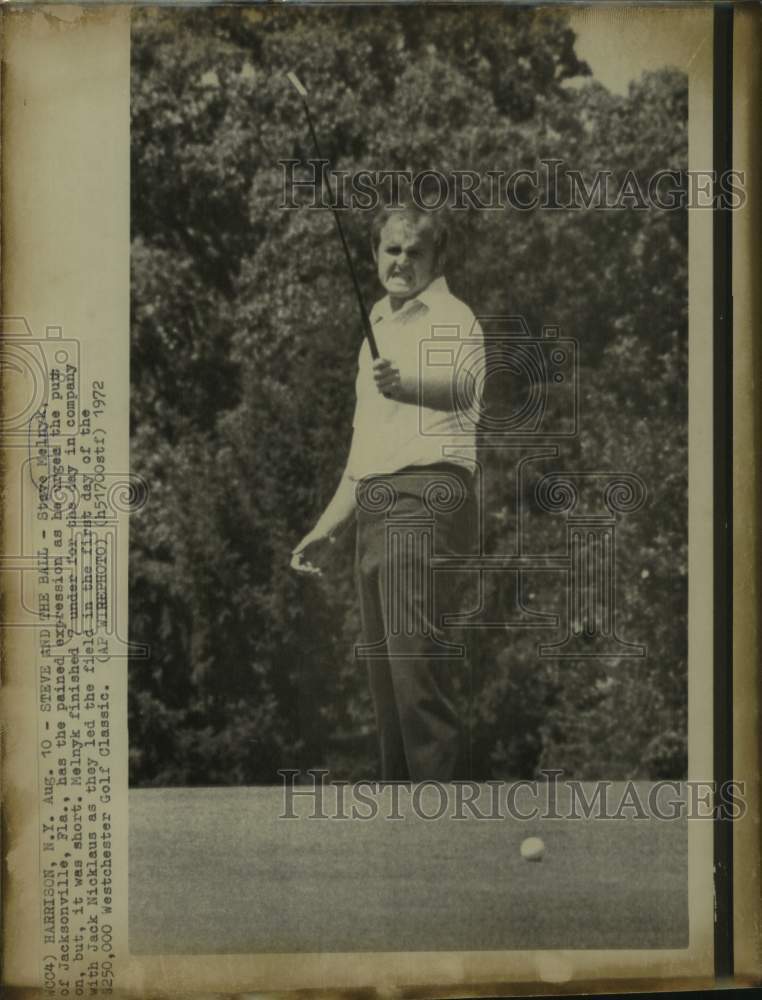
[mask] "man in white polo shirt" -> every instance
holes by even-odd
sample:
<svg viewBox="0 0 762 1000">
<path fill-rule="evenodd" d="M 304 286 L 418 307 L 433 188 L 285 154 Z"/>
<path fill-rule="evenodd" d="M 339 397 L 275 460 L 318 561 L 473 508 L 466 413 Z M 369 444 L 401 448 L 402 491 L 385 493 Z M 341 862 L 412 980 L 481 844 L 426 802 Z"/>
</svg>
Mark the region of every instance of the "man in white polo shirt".
<svg viewBox="0 0 762 1000">
<path fill-rule="evenodd" d="M 304 573 L 319 573 L 336 534 L 350 524 L 357 522 L 357 578 L 369 677 L 378 726 L 382 780 L 450 780 L 465 776 L 459 718 L 454 699 L 454 671 L 465 669 L 463 658 L 448 656 L 440 618 L 457 610 L 444 596 L 451 573 L 437 574 L 433 605 L 422 552 L 434 530 L 434 555 L 455 555 L 474 549 L 476 524 L 473 472 L 484 363 L 483 334 L 470 309 L 450 293 L 442 272 L 448 235 L 439 215 L 411 207 L 383 210 L 373 223 L 373 251 L 380 282 L 388 294 L 373 307 L 370 319 L 381 357 L 373 362 L 367 341 L 360 348 L 352 445 L 340 486 L 317 523 L 293 551 L 292 568 Z M 407 526 L 391 543 L 387 523 Z"/>
</svg>

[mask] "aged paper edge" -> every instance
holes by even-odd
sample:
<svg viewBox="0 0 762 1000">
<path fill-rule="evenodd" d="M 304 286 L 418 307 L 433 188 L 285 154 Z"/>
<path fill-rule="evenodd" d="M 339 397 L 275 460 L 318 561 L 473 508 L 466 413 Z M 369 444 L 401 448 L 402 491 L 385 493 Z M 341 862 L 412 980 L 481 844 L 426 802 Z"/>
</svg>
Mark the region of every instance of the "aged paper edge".
<svg viewBox="0 0 762 1000">
<path fill-rule="evenodd" d="M 545 960 L 545 973 L 554 978 L 564 968 L 546 961 L 550 954 L 537 953 L 521 957 L 507 953 L 492 953 L 411 955 L 403 953 L 399 955 L 303 956 L 188 956 L 179 958 L 165 956 L 152 959 L 132 959 L 129 975 L 124 976 L 122 983 L 124 989 L 142 994 L 164 993 L 177 990 L 199 990 L 218 991 L 315 986 L 358 986 L 383 980 L 390 984 L 440 984 L 437 989 L 445 992 L 456 984 L 482 982 L 481 990 L 488 989 L 491 983 L 506 983 L 506 975 L 512 975 L 512 989 L 530 993 L 543 988 L 552 989 L 551 984 L 530 986 L 531 973 L 540 974 Z M 19 762 L 19 754 L 14 747 L 13 729 L 16 724 L 17 712 L 22 715 L 21 702 L 14 700 L 13 688 L 17 679 L 14 668 L 17 655 L 24 656 L 23 643 L 8 642 L 5 649 L 9 664 L 8 677 L 11 682 L 6 703 L 10 708 L 7 718 L 10 731 L 7 776 L 9 785 L 6 796 L 6 827 L 12 849 L 18 848 L 19 830 L 34 832 L 28 810 L 35 804 L 33 796 L 26 795 L 23 783 L 29 779 L 28 767 Z M 589 963 L 589 972 L 582 968 L 574 971 L 574 986 L 611 987 L 615 982 L 619 988 L 635 988 L 637 973 L 645 967 L 635 952 L 584 953 Z M 115 27 L 113 44 L 130 44 L 124 26 L 125 10 L 97 11 L 92 9 L 76 13 L 76 8 L 56 8 L 47 22 L 49 30 L 61 30 L 50 25 L 59 18 L 84 34 L 108 22 Z M 18 967 L 15 948 L 24 937 L 22 933 L 9 932 L 9 925 L 18 921 L 21 907 L 16 896 L 16 887 L 19 881 L 24 882 L 24 872 L 36 872 L 35 850 L 14 854 L 15 871 L 6 880 L 6 919 L 6 941 L 11 969 Z M 654 966 L 645 966 L 649 971 L 648 981 L 664 988 L 692 972 L 696 984 L 709 982 L 711 957 L 703 953 L 704 962 L 693 961 L 686 967 L 683 953 L 645 953 L 657 956 L 664 965 L 665 979 L 652 979 Z M 703 678 L 700 689 L 693 683 L 694 696 L 690 706 L 701 716 L 691 715 L 691 776 L 706 777 L 708 772 L 705 761 L 696 759 L 697 740 L 703 736 L 707 715 L 711 721 L 711 683 L 708 690 L 709 703 L 706 702 L 706 685 Z M 692 439 L 705 443 L 707 428 L 705 417 L 702 424 L 692 423 Z M 708 302 L 696 303 L 696 312 L 692 312 L 692 322 L 702 312 L 704 316 L 711 316 L 711 290 Z M 711 45 L 699 52 L 694 71 L 703 58 L 703 71 L 707 68 L 706 49 L 709 49 L 709 80 L 711 80 Z M 693 141 L 691 157 L 698 156 L 696 166 L 704 168 L 707 162 L 705 150 L 697 150 Z M 118 198 L 127 198 L 128 190 L 123 178 L 114 182 Z M 693 280 L 697 273 L 691 260 L 692 287 L 711 286 L 711 282 Z M 581 953 L 567 952 L 562 955 L 554 954 L 571 964 Z M 9 153 L 6 169 L 9 177 L 14 177 L 12 157 Z M 45 16 L 42 12 L 26 12 L 22 16 L 38 19 Z M 23 916 L 37 914 L 32 907 L 23 907 Z M 13 312 L 13 301 L 6 301 L 5 313 Z M 692 222 L 697 226 L 704 225 L 704 219 L 694 218 Z M 706 510 L 697 515 L 694 508 L 694 516 L 698 516 L 706 523 Z M 702 231 L 702 245 L 712 242 Z M 699 260 L 698 266 L 705 269 L 707 262 Z M 701 898 L 706 888 L 705 884 L 699 888 Z M 33 918 L 30 929 L 35 933 L 36 926 Z M 46 33 L 37 21 L 41 36 Z M 698 109 L 692 100 L 692 113 Z M 37 311 L 44 315 L 42 303 Z M 26 869 L 27 855 L 31 865 Z M 711 579 L 711 566 L 706 574 Z M 26 977 L 22 977 L 15 982 L 24 982 Z M 32 967 L 36 970 L 36 955 Z M 15 770 L 14 764 L 20 766 L 20 771 Z M 519 958 L 516 965 L 510 960 Z"/>
<path fill-rule="evenodd" d="M 762 81 L 759 58 L 762 45 L 762 9 L 742 8 L 735 11 L 734 40 L 734 94 L 733 169 L 745 171 L 747 203 L 733 218 L 733 295 L 734 377 L 733 479 L 734 503 L 733 585 L 734 767 L 736 780 L 744 781 L 750 821 L 734 826 L 734 931 L 736 975 L 758 981 L 762 973 L 762 886 L 760 880 L 760 712 L 759 615 L 760 611 L 758 515 L 762 484 L 762 465 L 760 461 L 760 410 L 759 387 L 762 382 L 762 350 L 760 346 L 762 291 L 759 281 L 762 221 L 762 203 L 759 192 L 761 119 L 759 98 Z"/>
</svg>

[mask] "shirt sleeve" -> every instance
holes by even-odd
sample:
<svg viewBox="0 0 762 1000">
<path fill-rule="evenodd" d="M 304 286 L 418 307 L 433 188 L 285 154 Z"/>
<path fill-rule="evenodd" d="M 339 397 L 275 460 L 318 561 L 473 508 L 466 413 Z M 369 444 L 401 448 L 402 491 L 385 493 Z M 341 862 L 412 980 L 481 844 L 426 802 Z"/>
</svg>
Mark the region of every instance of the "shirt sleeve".
<svg viewBox="0 0 762 1000">
<path fill-rule="evenodd" d="M 462 410 L 481 411 L 483 406 L 484 386 L 486 379 L 486 354 L 483 331 L 476 317 L 471 314 L 469 325 L 463 331 L 457 364 L 456 380 L 458 408 Z"/>
<path fill-rule="evenodd" d="M 364 339 L 358 357 L 358 369 L 355 384 L 355 391 L 356 399 L 352 425 L 356 430 L 359 425 L 364 407 L 368 397 L 369 359 L 369 349 L 366 341 Z"/>
</svg>

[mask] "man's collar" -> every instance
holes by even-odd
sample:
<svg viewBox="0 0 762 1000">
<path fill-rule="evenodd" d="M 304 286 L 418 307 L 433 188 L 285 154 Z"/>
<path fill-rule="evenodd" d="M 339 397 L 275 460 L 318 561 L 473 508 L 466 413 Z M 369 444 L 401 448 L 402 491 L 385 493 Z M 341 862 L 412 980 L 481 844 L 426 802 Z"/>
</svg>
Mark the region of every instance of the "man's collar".
<svg viewBox="0 0 762 1000">
<path fill-rule="evenodd" d="M 406 301 L 396 313 L 392 312 L 389 294 L 377 302 L 372 311 L 371 320 L 374 324 L 392 315 L 406 311 L 411 308 L 413 303 L 419 303 L 429 310 L 437 298 L 449 294 L 449 289 L 445 276 L 441 275 L 431 281 L 428 286 L 413 298 Z"/>
<path fill-rule="evenodd" d="M 418 301 L 430 309 L 436 298 L 449 294 L 449 290 L 446 279 L 443 274 L 436 278 L 421 292 L 411 301 Z"/>
</svg>

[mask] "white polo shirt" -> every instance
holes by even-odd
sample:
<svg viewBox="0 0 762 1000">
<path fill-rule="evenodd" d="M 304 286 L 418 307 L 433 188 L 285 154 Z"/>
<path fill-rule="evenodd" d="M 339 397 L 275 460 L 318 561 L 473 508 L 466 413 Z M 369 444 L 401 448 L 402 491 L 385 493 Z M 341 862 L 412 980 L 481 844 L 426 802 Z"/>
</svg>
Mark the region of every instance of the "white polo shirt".
<svg viewBox="0 0 762 1000">
<path fill-rule="evenodd" d="M 359 354 L 353 439 L 347 469 L 349 477 L 357 481 L 368 475 L 394 472 L 408 466 L 429 465 L 445 461 L 472 468 L 475 455 L 476 427 L 482 402 L 481 386 L 484 380 L 484 347 L 482 330 L 469 307 L 450 293 L 444 277 L 437 277 L 427 288 L 396 311 L 392 310 L 388 296 L 378 302 L 371 311 L 370 318 L 381 357 L 395 361 L 403 371 L 418 373 L 418 405 L 387 399 L 377 390 L 372 373 L 372 360 L 368 343 L 364 340 Z M 426 406 L 426 372 L 435 368 L 439 374 L 446 368 L 452 373 L 453 407 L 450 411 Z"/>
</svg>

